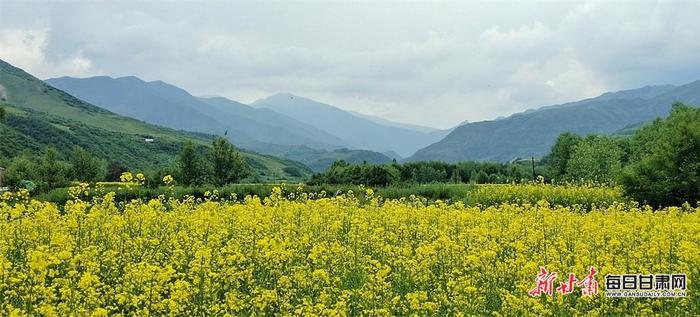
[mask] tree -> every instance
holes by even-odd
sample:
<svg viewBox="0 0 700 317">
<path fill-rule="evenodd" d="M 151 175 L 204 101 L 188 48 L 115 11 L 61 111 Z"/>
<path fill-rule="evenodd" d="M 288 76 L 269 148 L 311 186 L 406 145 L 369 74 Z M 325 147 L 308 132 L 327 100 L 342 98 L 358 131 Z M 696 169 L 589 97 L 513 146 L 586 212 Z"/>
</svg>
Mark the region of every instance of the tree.
<svg viewBox="0 0 700 317">
<path fill-rule="evenodd" d="M 562 179 L 567 172 L 568 164 L 572 156 L 574 149 L 583 139 L 579 136 L 570 132 L 567 132 L 560 134 L 552 148 L 550 153 L 547 158 L 549 162 L 551 177 L 557 179 Z"/>
<path fill-rule="evenodd" d="M 621 165 L 622 151 L 614 140 L 604 136 L 590 135 L 578 143 L 575 147 L 567 164 L 566 177 L 575 180 L 589 180 L 609 183 L 614 182 L 621 172 Z"/>
<path fill-rule="evenodd" d="M 628 154 L 630 163 L 636 163 L 640 161 L 645 157 L 651 154 L 654 150 L 653 145 L 658 138 L 661 137 L 662 129 L 665 122 L 662 118 L 658 118 L 655 120 L 646 124 L 634 133 L 634 135 L 628 141 L 629 145 L 628 148 L 629 152 Z"/>
<path fill-rule="evenodd" d="M 48 148 L 45 153 L 42 159 L 37 166 L 37 174 L 40 188 L 44 190 L 48 190 L 68 185 L 67 174 L 69 170 L 65 163 L 59 160 L 58 152 L 53 148 Z"/>
<path fill-rule="evenodd" d="M 478 171 L 480 172 L 473 171 L 471 177 L 470 176 L 471 181 L 477 184 L 485 184 L 489 182 L 489 177 L 487 173 L 483 170 Z"/>
<path fill-rule="evenodd" d="M 447 174 L 445 170 L 441 168 L 437 168 L 429 165 L 424 162 L 420 166 L 413 171 L 413 181 L 417 183 L 428 183 L 445 182 L 447 179 Z"/>
<path fill-rule="evenodd" d="M 6 115 L 6 111 L 5 111 L 4 107 L 0 107 L 0 123 L 3 123 L 5 119 Z"/>
<path fill-rule="evenodd" d="M 25 153 L 15 157 L 10 163 L 8 167 L 4 176 L 4 182 L 8 185 L 12 187 L 19 187 L 22 181 L 27 181 L 36 180 L 37 174 L 36 176 L 37 168 L 36 163 L 31 160 L 31 156 Z"/>
<path fill-rule="evenodd" d="M 461 177 L 459 173 L 458 169 L 454 168 L 452 172 L 450 178 L 450 183 L 461 183 Z"/>
<path fill-rule="evenodd" d="M 116 161 L 111 161 L 108 165 L 106 179 L 109 181 L 120 181 L 120 177 L 123 173 L 128 171 L 128 168 L 121 163 Z"/>
<path fill-rule="evenodd" d="M 350 182 L 349 177 L 347 171 L 351 165 L 344 160 L 337 160 L 323 173 L 326 177 L 319 177 L 322 179 L 319 183 L 339 184 L 341 183 L 346 184 Z"/>
<path fill-rule="evenodd" d="M 362 169 L 366 171 L 366 179 L 361 183 L 371 186 L 387 186 L 395 182 L 398 178 L 398 172 L 393 166 L 389 165 L 372 165 L 368 167 L 366 166 Z"/>
<path fill-rule="evenodd" d="M 227 184 L 237 182 L 249 175 L 250 173 L 249 169 L 246 163 L 234 146 L 227 140 L 221 137 L 218 137 L 213 140 L 211 149 L 209 153 L 209 158 L 214 179 L 217 185 L 221 186 Z"/>
<path fill-rule="evenodd" d="M 626 194 L 641 202 L 645 202 L 654 206 L 661 206 L 680 205 L 685 202 L 694 203 L 700 202 L 700 110 L 678 103 L 673 106 L 670 116 L 665 120 L 658 120 L 650 125 L 637 131 L 632 140 L 632 156 L 639 159 L 627 168 L 623 174 L 621 181 Z"/>
<path fill-rule="evenodd" d="M 177 161 L 177 167 L 179 179 L 180 182 L 187 185 L 197 185 L 202 184 L 205 178 L 203 164 L 202 160 L 197 152 L 195 144 L 191 141 L 186 141 L 183 145 Z"/>
<path fill-rule="evenodd" d="M 75 146 L 73 152 L 71 163 L 72 173 L 76 180 L 82 181 L 93 182 L 101 179 L 104 175 L 102 163 L 95 157 L 81 147 L 79 146 Z"/>
</svg>

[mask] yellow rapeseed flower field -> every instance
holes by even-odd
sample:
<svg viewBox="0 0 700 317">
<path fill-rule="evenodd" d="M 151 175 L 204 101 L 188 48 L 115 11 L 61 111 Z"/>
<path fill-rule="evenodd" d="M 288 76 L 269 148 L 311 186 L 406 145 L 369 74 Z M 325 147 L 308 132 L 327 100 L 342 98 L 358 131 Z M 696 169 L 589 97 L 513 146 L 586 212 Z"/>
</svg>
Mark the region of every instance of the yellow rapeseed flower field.
<svg viewBox="0 0 700 317">
<path fill-rule="evenodd" d="M 25 193 L 4 195 L 0 204 L 0 316 L 388 316 L 549 315 L 626 316 L 635 315 L 700 316 L 700 285 L 695 282 L 700 273 L 700 210 L 686 206 L 657 211 L 627 203 L 592 208 L 589 212 L 568 206 L 551 206 L 546 202 L 467 207 L 462 203 L 426 202 L 416 198 L 383 201 L 371 192 L 327 197 L 304 194 L 284 195 L 278 187 L 269 198 L 246 197 L 244 201 L 219 199 L 214 192 L 205 199 L 161 199 L 115 204 L 113 193 L 90 201 L 81 200 L 88 188 L 82 187 L 71 192 L 76 197 L 60 209 L 55 205 L 28 199 Z M 658 273 L 681 272 L 688 274 L 687 297 L 672 299 L 608 298 L 602 295 L 582 296 L 579 287 L 570 295 L 529 296 L 541 266 L 563 278 L 568 272 L 584 277 L 594 265 L 603 290 L 603 276 L 612 273 Z M 501 190 L 523 190 L 502 185 Z"/>
</svg>

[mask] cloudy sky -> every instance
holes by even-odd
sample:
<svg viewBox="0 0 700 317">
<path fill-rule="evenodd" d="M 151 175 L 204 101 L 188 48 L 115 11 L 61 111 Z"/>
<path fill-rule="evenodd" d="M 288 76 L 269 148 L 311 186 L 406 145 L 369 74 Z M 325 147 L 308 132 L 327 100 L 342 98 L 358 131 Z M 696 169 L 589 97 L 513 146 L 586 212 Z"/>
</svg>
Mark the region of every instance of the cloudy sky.
<svg viewBox="0 0 700 317">
<path fill-rule="evenodd" d="M 0 58 L 26 70 L 43 79 L 60 76 L 135 75 L 147 80 L 162 80 L 179 86 L 196 95 L 222 95 L 245 103 L 279 92 L 289 92 L 353 110 L 399 121 L 445 128 L 465 120 L 474 121 L 489 119 L 530 108 L 595 96 L 603 92 L 654 84 L 680 84 L 700 79 L 700 0 L 664 2 L 643 1 L 529 2 L 311 2 L 287 1 L 273 2 L 191 1 L 187 2 L 25 1 L 0 0 Z"/>
</svg>

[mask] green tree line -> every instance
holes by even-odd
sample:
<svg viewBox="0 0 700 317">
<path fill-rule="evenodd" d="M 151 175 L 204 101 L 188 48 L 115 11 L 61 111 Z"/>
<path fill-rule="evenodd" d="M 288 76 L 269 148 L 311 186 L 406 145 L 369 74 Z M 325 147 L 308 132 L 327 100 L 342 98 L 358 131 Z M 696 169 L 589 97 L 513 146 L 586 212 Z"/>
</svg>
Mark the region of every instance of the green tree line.
<svg viewBox="0 0 700 317">
<path fill-rule="evenodd" d="M 381 165 L 365 164 L 359 164 L 351 165 L 344 161 L 337 161 L 324 172 L 313 175 L 309 181 L 310 185 L 327 184 L 362 184 L 372 186 L 386 186 L 404 183 L 473 183 L 477 184 L 523 182 L 532 180 L 532 167 L 530 161 L 507 163 L 466 161 L 452 164 L 438 161 L 432 161 L 412 162 L 400 164 L 396 162 Z M 538 163 L 536 169 L 541 171 L 542 167 Z"/>
<path fill-rule="evenodd" d="M 122 173 L 128 170 L 122 163 L 114 161 L 106 163 L 79 146 L 75 146 L 71 154 L 67 157 L 62 157 L 56 149 L 50 147 L 45 150 L 43 156 L 38 157 L 27 152 L 17 156 L 8 162 L 4 178 L 4 186 L 9 186 L 15 188 L 25 188 L 44 192 L 56 188 L 68 186 L 71 181 L 93 182 L 102 181 L 118 181 Z M 147 185 L 158 186 L 165 175 L 172 175 L 178 183 L 186 185 L 197 185 L 210 184 L 220 186 L 237 182 L 246 177 L 250 174 L 250 170 L 242 156 L 230 142 L 223 138 L 218 137 L 213 140 L 211 147 L 197 147 L 190 141 L 183 144 L 180 153 L 171 167 L 154 171 L 146 171 L 149 181 Z"/>
</svg>

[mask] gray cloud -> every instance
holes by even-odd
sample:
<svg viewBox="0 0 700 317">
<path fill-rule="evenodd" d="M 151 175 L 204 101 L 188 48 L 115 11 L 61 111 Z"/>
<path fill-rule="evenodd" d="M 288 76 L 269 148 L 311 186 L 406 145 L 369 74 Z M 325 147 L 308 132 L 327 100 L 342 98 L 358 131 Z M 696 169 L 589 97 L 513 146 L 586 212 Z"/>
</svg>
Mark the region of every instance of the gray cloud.
<svg viewBox="0 0 700 317">
<path fill-rule="evenodd" d="M 444 127 L 466 120 L 477 121 L 544 105 L 588 97 L 607 91 L 652 84 L 683 83 L 700 78 L 700 43 L 695 32 L 700 28 L 700 1 L 676 2 L 470 2 L 466 3 L 432 2 L 411 3 L 403 2 L 164 2 L 104 2 L 100 1 L 18 2 L 0 0 L 0 57 L 44 78 L 63 75 L 84 76 L 104 74 L 115 76 L 136 75 L 148 80 L 161 79 L 202 95 L 222 95 L 245 102 L 277 92 L 291 92 L 369 114 L 379 115 L 401 121 Z"/>
</svg>

